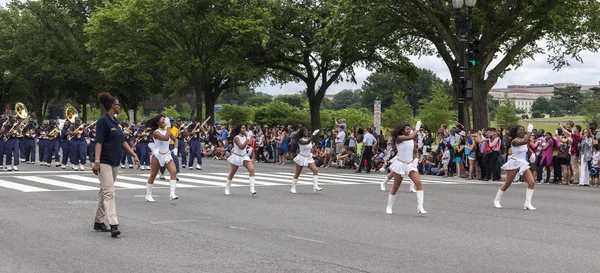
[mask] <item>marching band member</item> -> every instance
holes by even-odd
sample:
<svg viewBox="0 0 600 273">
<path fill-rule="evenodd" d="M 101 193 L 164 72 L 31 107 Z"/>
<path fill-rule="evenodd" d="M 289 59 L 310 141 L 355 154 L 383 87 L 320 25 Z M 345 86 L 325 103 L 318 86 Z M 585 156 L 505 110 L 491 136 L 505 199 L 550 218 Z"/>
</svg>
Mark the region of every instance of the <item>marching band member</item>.
<svg viewBox="0 0 600 273">
<path fill-rule="evenodd" d="M 307 128 L 302 127 L 298 131 L 295 136 L 296 140 L 299 145 L 299 153 L 293 160 L 296 164 L 295 174 L 292 180 L 292 184 L 291 193 L 296 194 L 296 187 L 298 180 L 298 178 L 302 171 L 303 167 L 308 167 L 313 173 L 313 192 L 324 190 L 318 186 L 318 169 L 315 164 L 312 155 L 312 150 L 313 142 L 318 142 L 318 135 L 319 129 L 315 130 L 312 134 L 312 139 Z"/>
<path fill-rule="evenodd" d="M 46 150 L 46 146 L 48 141 L 47 134 L 48 124 L 45 120 L 40 126 L 37 133 L 38 150 L 39 156 L 38 154 L 38 159 L 39 161 L 41 166 L 45 166 L 44 155 Z"/>
<path fill-rule="evenodd" d="M 22 131 L 17 132 L 16 136 L 18 141 L 19 153 L 20 162 L 24 162 L 26 161 L 25 156 L 25 151 L 24 130 L 20 130 Z M 17 122 L 19 122 L 21 120 L 18 116 L 17 118 Z"/>
<path fill-rule="evenodd" d="M 60 145 L 61 137 L 60 138 L 59 127 L 58 129 L 55 120 L 49 120 L 49 126 L 47 130 L 48 141 L 47 141 L 45 150 L 44 155 L 44 159 L 46 166 L 51 167 L 51 162 L 54 156 L 56 167 L 61 167 L 60 160 L 59 149 Z M 63 157 L 66 158 L 66 155 Z M 63 167 L 64 169 L 64 164 Z"/>
<path fill-rule="evenodd" d="M 124 121 L 121 125 L 126 143 L 130 146 L 131 149 L 134 149 L 134 145 L 132 143 L 135 139 L 133 136 L 133 132 L 130 126 L 125 122 Z M 120 166 L 123 170 L 125 167 L 125 161 L 127 160 L 129 168 L 133 168 L 133 160 L 131 156 L 124 151 L 122 151 L 121 156 L 120 162 Z"/>
<path fill-rule="evenodd" d="M 13 115 L 9 115 L 9 122 L 3 127 L 5 135 L 9 139 L 5 143 L 6 167 L 6 171 L 18 171 L 19 159 L 19 140 L 17 139 L 17 135 L 20 130 L 19 126 L 14 127 L 17 125 L 17 118 Z"/>
<path fill-rule="evenodd" d="M 150 140 L 149 137 L 150 132 L 146 132 L 146 122 L 141 120 L 141 125 L 137 130 L 135 136 L 142 139 L 136 144 L 136 152 L 141 162 L 141 170 L 150 170 L 150 160 L 149 149 L 148 145 Z"/>
<path fill-rule="evenodd" d="M 187 129 L 183 127 L 181 119 L 177 119 L 176 124 L 179 131 L 178 130 L 177 143 L 177 150 L 181 155 L 181 166 L 182 168 L 186 168 L 187 164 L 187 156 L 185 143 L 186 137 L 185 130 Z"/>
<path fill-rule="evenodd" d="M 158 114 L 157 116 L 151 119 L 147 122 L 147 126 L 153 130 L 152 136 L 155 141 L 148 146 L 152 149 L 151 170 L 149 178 L 148 177 L 146 200 L 148 202 L 156 202 L 152 197 L 152 189 L 154 181 L 161 167 L 165 167 L 170 173 L 170 200 L 175 200 L 179 197 L 175 195 L 176 183 L 176 166 L 171 155 L 173 154 L 169 148 L 169 141 L 175 141 L 176 137 L 172 134 L 171 129 L 170 119 Z"/>
<path fill-rule="evenodd" d="M 536 210 L 536 208 L 531 205 L 531 200 L 533 195 L 535 182 L 527 158 L 528 148 L 528 144 L 530 140 L 530 136 L 533 129 L 533 125 L 529 124 L 526 133 L 523 126 L 516 126 L 509 129 L 509 134 L 512 140 L 511 142 L 512 154 L 505 164 L 501 168 L 507 172 L 507 177 L 505 183 L 498 191 L 494 201 L 494 206 L 497 208 L 502 208 L 500 203 L 503 193 L 509 188 L 513 181 L 518 181 L 520 177 L 524 177 L 528 184 L 528 188 L 526 190 L 526 197 L 524 205 L 524 210 Z"/>
<path fill-rule="evenodd" d="M 25 164 L 35 164 L 36 144 L 37 129 L 35 127 L 33 118 L 31 118 L 28 123 L 23 129 L 23 133 L 24 137 L 20 140 L 23 142 L 24 152 Z"/>
<path fill-rule="evenodd" d="M 250 191 L 252 195 L 256 195 L 255 186 L 255 176 L 254 167 L 248 154 L 247 148 L 250 142 L 246 135 L 246 126 L 239 124 L 232 129 L 231 134 L 232 141 L 234 146 L 231 154 L 227 160 L 230 164 L 230 170 L 226 182 L 225 195 L 230 195 L 230 186 L 233 178 L 239 167 L 243 165 L 247 169 L 249 173 Z"/>
<path fill-rule="evenodd" d="M 189 145 L 190 149 L 190 153 L 188 163 L 188 168 L 192 169 L 195 158 L 199 159 L 195 169 L 202 170 L 202 151 L 200 145 L 199 135 L 203 130 L 203 128 L 196 128 L 199 127 L 195 117 L 191 118 L 192 123 L 186 129 L 186 135 L 190 138 Z"/>
<path fill-rule="evenodd" d="M 60 144 L 62 152 L 62 169 L 66 169 L 67 161 L 71 156 L 70 153 L 70 144 L 67 138 L 68 136 L 69 129 L 71 125 L 69 121 L 67 120 L 66 120 L 63 125 L 60 135 Z M 72 167 L 75 168 L 75 166 Z"/>
<path fill-rule="evenodd" d="M 89 159 L 95 158 L 95 143 L 96 145 L 95 137 L 96 135 L 95 124 L 90 124 L 92 125 L 88 125 L 86 142 L 87 146 L 87 154 Z M 93 165 L 92 161 L 90 159 L 90 165 Z"/>
<path fill-rule="evenodd" d="M 177 126 L 172 126 L 174 127 L 166 128 L 165 126 L 165 130 L 169 130 L 170 129 L 172 135 L 174 136 L 175 140 L 169 140 L 169 149 L 171 152 L 172 159 L 174 160 L 176 168 L 176 172 L 178 173 L 180 172 L 180 168 L 177 154 L 178 150 L 176 146 L 175 148 L 175 141 L 177 141 L 179 131 Z M 160 179 L 163 180 L 165 179 L 164 174 L 165 170 L 165 166 L 161 166 L 160 169 Z M 172 120 L 174 119 L 170 119 L 168 120 Z M 179 180 L 179 178 L 176 179 Z"/>
<path fill-rule="evenodd" d="M 417 192 L 417 213 L 428 213 L 424 210 L 423 205 L 424 193 L 419 172 L 418 171 L 418 158 L 413 157 L 415 148 L 414 140 L 418 133 L 420 128 L 421 122 L 419 121 L 412 133 L 409 124 L 399 124 L 395 126 L 392 132 L 392 137 L 397 148 L 398 154 L 389 169 L 394 173 L 394 183 L 391 189 L 388 197 L 388 201 L 386 209 L 386 214 L 392 214 L 392 209 L 396 196 L 396 194 L 402 182 L 402 179 L 407 176 L 415 183 Z"/>
<path fill-rule="evenodd" d="M 87 144 L 85 140 L 86 133 L 79 117 L 75 117 L 75 124 L 71 126 L 68 133 L 71 137 L 69 151 L 70 149 L 70 156 L 73 170 L 76 171 L 78 170 L 83 171 L 86 169 L 84 167 L 86 160 Z"/>
<path fill-rule="evenodd" d="M 1 161 L 0 165 L 2 165 L 1 168 L 4 169 L 4 167 L 5 169 L 3 156 L 5 155 L 5 142 L 4 140 L 5 134 L 4 130 L 5 126 L 8 122 L 7 123 L 7 118 L 4 114 L 0 115 L 0 122 L 2 125 L 0 128 L 0 161 Z"/>
</svg>

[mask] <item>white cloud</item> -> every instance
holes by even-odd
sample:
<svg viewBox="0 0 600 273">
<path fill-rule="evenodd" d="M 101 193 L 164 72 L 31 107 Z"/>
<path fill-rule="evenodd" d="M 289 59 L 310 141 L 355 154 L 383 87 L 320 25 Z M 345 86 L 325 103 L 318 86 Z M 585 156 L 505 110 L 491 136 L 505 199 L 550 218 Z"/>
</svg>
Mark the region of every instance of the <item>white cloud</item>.
<svg viewBox="0 0 600 273">
<path fill-rule="evenodd" d="M 528 59 L 524 61 L 523 65 L 516 70 L 510 71 L 501 79 L 496 83 L 495 88 L 504 88 L 508 85 L 523 84 L 522 85 L 547 83 L 548 84 L 570 82 L 587 85 L 598 85 L 600 81 L 600 54 L 585 51 L 581 53 L 583 60 L 583 64 L 573 60 L 570 61 L 571 67 L 564 67 L 559 71 L 554 71 L 553 66 L 547 63 L 547 56 L 542 54 L 535 55 L 535 60 Z M 417 67 L 425 68 L 431 70 L 443 79 L 451 80 L 449 71 L 446 65 L 442 60 L 432 56 L 425 56 L 421 57 L 411 56 L 410 59 Z M 259 91 L 274 95 L 296 93 L 301 90 L 305 89 L 305 85 L 300 83 L 290 83 L 282 86 L 279 85 L 275 86 L 266 85 L 256 89 Z M 334 94 L 345 89 L 358 89 L 371 72 L 359 67 L 356 71 L 357 84 L 349 83 L 342 83 L 331 86 L 327 92 L 329 94 Z M 495 65 L 499 60 L 495 60 L 491 65 Z"/>
</svg>

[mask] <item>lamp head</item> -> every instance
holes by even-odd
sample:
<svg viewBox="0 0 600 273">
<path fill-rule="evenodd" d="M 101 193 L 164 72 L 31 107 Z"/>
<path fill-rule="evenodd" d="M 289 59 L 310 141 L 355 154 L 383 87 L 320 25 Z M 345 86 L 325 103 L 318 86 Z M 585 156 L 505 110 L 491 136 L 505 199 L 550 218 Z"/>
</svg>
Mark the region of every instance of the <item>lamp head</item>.
<svg viewBox="0 0 600 273">
<path fill-rule="evenodd" d="M 464 2 L 464 0 L 452 0 L 452 4 L 455 9 L 462 9 Z"/>
<path fill-rule="evenodd" d="M 478 0 L 464 0 L 466 6 L 471 8 L 475 6 L 477 1 Z"/>
</svg>

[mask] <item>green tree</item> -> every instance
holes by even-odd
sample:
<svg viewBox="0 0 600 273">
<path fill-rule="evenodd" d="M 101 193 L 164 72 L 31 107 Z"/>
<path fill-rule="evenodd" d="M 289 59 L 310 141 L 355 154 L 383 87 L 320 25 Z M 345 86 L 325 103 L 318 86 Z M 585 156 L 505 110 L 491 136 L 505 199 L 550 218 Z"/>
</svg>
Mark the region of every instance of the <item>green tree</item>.
<svg viewBox="0 0 600 273">
<path fill-rule="evenodd" d="M 562 88 L 554 87 L 553 94 L 551 101 L 553 104 L 559 107 L 559 109 L 566 113 L 574 114 L 578 113 L 578 109 L 581 108 L 583 101 L 583 94 L 580 92 L 581 86 L 567 86 Z"/>
<path fill-rule="evenodd" d="M 386 128 L 393 128 L 396 123 L 403 122 L 407 122 L 412 124 L 414 119 L 412 107 L 408 102 L 406 95 L 402 92 L 397 92 L 399 93 L 394 94 L 393 104 L 388 108 L 383 111 L 382 116 L 382 120 L 381 125 Z"/>
<path fill-rule="evenodd" d="M 472 103 L 473 125 L 476 129 L 489 127 L 487 100 L 487 95 L 496 82 L 509 70 L 518 68 L 526 58 L 533 58 L 536 53 L 549 54 L 547 61 L 557 69 L 569 64 L 568 59 L 582 60 L 580 52 L 587 49 L 594 51 L 599 50 L 600 26 L 600 2 L 596 1 L 512 0 L 477 1 L 477 5 L 473 10 L 472 30 L 467 32 L 467 40 L 479 39 L 479 64 L 469 70 L 469 76 L 473 81 L 474 95 Z M 421 56 L 426 55 L 438 56 L 445 62 L 452 78 L 455 100 L 457 99 L 460 74 L 458 60 L 467 53 L 459 51 L 461 40 L 456 28 L 455 13 L 451 1 L 393 0 L 374 1 L 366 0 L 344 0 L 344 4 L 361 16 L 365 22 L 379 22 L 378 26 L 388 31 L 389 35 L 398 37 L 400 53 L 407 52 Z"/>
<path fill-rule="evenodd" d="M 519 118 L 517 115 L 515 105 L 513 100 L 509 98 L 505 92 L 504 98 L 497 110 L 497 112 L 495 116 L 497 125 L 503 128 L 507 128 L 508 126 L 518 124 Z"/>
<path fill-rule="evenodd" d="M 6 71 L 12 83 L 21 83 L 28 95 L 28 101 L 33 103 L 28 105 L 29 111 L 34 111 L 29 115 L 35 116 L 38 122 L 41 123 L 45 114 L 47 105 L 57 94 L 57 87 L 63 78 L 62 74 L 64 63 L 60 56 L 68 52 L 60 48 L 61 42 L 45 24 L 55 24 L 54 18 L 38 16 L 34 11 L 39 10 L 44 3 L 36 1 L 22 4 L 18 2 L 12 2 L 8 4 L 6 9 L 0 9 L 0 24 L 4 30 L 1 44 L 0 57 L 0 62 L 4 63 Z"/>
<path fill-rule="evenodd" d="M 189 103 L 186 101 L 181 104 L 181 107 L 179 111 L 180 115 L 180 117 L 187 120 L 188 119 L 192 116 L 192 109 Z"/>
<path fill-rule="evenodd" d="M 291 115 L 296 111 L 300 111 L 299 109 L 288 104 L 280 101 L 273 101 L 262 106 L 257 109 L 254 115 L 254 123 L 259 124 L 271 126 L 284 125 L 283 123 L 286 116 Z"/>
<path fill-rule="evenodd" d="M 417 114 L 420 107 L 419 100 L 426 98 L 431 94 L 432 85 L 437 84 L 444 84 L 444 91 L 451 91 L 451 87 L 448 82 L 443 81 L 431 70 L 421 68 L 416 70 L 416 75 L 412 76 L 401 73 L 391 71 L 375 72 L 368 76 L 362 87 L 361 100 L 362 106 L 373 110 L 373 102 L 377 97 L 382 103 L 382 109 L 388 108 L 393 102 L 393 96 L 400 90 L 404 92 L 407 99 L 413 110 L 413 114 Z"/>
<path fill-rule="evenodd" d="M 585 114 L 584 117 L 587 122 L 593 121 L 600 122 L 600 99 L 596 99 L 598 100 L 587 101 L 584 106 L 582 112 L 583 113 Z"/>
<path fill-rule="evenodd" d="M 256 91 L 246 86 L 241 86 L 239 87 L 230 89 L 224 92 L 219 98 L 217 102 L 222 104 L 243 105 L 248 100 L 256 96 Z"/>
<path fill-rule="evenodd" d="M 162 112 L 161 114 L 167 117 L 172 118 L 180 118 L 181 116 L 179 112 L 177 110 L 177 105 L 171 105 L 168 107 L 164 107 Z"/>
<path fill-rule="evenodd" d="M 201 119 L 204 102 L 206 116 L 214 116 L 214 106 L 220 94 L 226 90 L 246 85 L 262 77 L 264 70 L 252 67 L 248 57 L 250 49 L 261 48 L 266 38 L 270 16 L 268 10 L 267 1 L 243 0 L 233 1 L 211 1 L 123 0 L 110 4 L 94 13 L 86 29 L 90 39 L 87 47 L 97 54 L 97 62 L 101 68 L 109 71 L 115 67 L 114 63 L 122 63 L 121 59 L 142 60 L 150 65 L 160 67 L 171 86 L 178 86 L 177 92 L 187 92 L 189 86 L 196 96 L 196 117 Z M 213 118 L 208 123 L 213 124 Z"/>
<path fill-rule="evenodd" d="M 422 122 L 430 128 L 439 128 L 441 124 L 449 124 L 456 120 L 457 114 L 452 105 L 452 97 L 444 93 L 444 88 L 442 84 L 437 84 L 432 87 L 432 92 L 429 98 L 420 99 L 421 108 L 419 118 Z"/>
<path fill-rule="evenodd" d="M 247 124 L 253 121 L 253 116 L 255 111 L 256 111 L 255 107 L 242 106 L 234 105 L 228 105 L 223 105 L 223 109 L 219 111 L 217 115 L 219 120 L 223 123 L 235 125 L 236 124 Z"/>
<path fill-rule="evenodd" d="M 543 114 L 544 113 L 550 113 L 551 111 L 549 102 L 546 98 L 542 97 L 538 97 L 532 104 L 531 109 L 532 112 L 539 112 Z"/>
<path fill-rule="evenodd" d="M 387 55 L 385 60 L 381 56 L 380 45 L 385 43 L 394 44 L 396 39 L 376 29 L 369 32 L 359 32 L 356 28 L 362 28 L 362 22 L 360 17 L 348 17 L 346 12 L 341 11 L 337 1 L 305 1 L 283 0 L 276 2 L 272 10 L 273 22 L 269 34 L 269 38 L 264 49 L 251 55 L 256 59 L 256 63 L 270 70 L 276 82 L 287 82 L 291 81 L 302 82 L 306 85 L 306 95 L 309 100 L 311 117 L 311 126 L 315 129 L 320 127 L 320 114 L 322 102 L 326 92 L 331 85 L 343 81 L 356 82 L 354 75 L 354 66 L 363 64 L 371 67 L 388 60 L 394 68 L 412 70 L 412 65 L 406 57 L 391 54 Z"/>
<path fill-rule="evenodd" d="M 333 106 L 333 110 L 338 110 L 348 108 L 360 100 L 360 95 L 359 90 L 354 90 L 346 89 L 341 91 L 340 91 L 333 96 L 333 101 L 332 99 Z"/>
<path fill-rule="evenodd" d="M 347 108 L 345 109 L 341 109 L 333 112 L 330 121 L 328 121 L 328 128 L 334 128 L 335 123 L 335 119 L 346 119 L 347 130 L 349 130 L 353 127 L 358 128 L 366 128 L 372 126 L 374 121 L 373 118 L 373 112 L 368 109 L 364 108 L 352 109 L 354 108 Z"/>
<path fill-rule="evenodd" d="M 258 92 L 256 96 L 251 97 L 247 100 L 244 103 L 245 106 L 261 106 L 268 103 L 273 101 L 273 99 L 270 95 Z"/>
<path fill-rule="evenodd" d="M 298 108 L 302 106 L 302 103 L 305 99 L 302 95 L 298 94 L 284 94 L 275 97 L 275 101 L 280 101 L 286 103 L 290 105 Z"/>
</svg>

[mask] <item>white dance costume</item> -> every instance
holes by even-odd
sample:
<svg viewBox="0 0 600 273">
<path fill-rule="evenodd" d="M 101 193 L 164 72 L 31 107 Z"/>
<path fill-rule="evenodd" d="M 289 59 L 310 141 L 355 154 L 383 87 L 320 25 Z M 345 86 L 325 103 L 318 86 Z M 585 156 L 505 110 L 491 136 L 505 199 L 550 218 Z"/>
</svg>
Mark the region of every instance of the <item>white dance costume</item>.
<svg viewBox="0 0 600 273">
<path fill-rule="evenodd" d="M 247 138 L 248 137 L 244 136 L 239 135 L 234 137 L 234 145 L 232 153 L 228 159 L 227 160 L 229 163 L 239 167 L 242 166 L 244 161 L 251 161 L 251 160 L 247 153 L 245 149 L 240 148 L 235 141 L 235 138 L 238 138 L 242 144 L 243 143 L 246 142 Z"/>
<path fill-rule="evenodd" d="M 154 139 L 154 142 L 149 145 L 149 149 L 150 148 L 152 152 L 152 156 L 156 158 L 159 162 L 160 167 L 163 167 L 171 161 L 173 160 L 171 155 L 171 151 L 169 149 L 169 141 L 160 140 L 158 139 Z M 160 128 L 154 131 L 158 132 L 164 136 L 168 132 L 164 129 Z"/>
<path fill-rule="evenodd" d="M 514 181 L 518 181 L 525 171 L 529 169 L 530 167 L 529 163 L 526 158 L 528 150 L 528 145 L 524 145 L 516 146 L 512 145 L 512 154 L 507 161 L 501 168 L 506 171 L 519 170 L 515 176 Z"/>
<path fill-rule="evenodd" d="M 413 157 L 414 145 L 414 140 L 410 140 L 406 140 L 396 145 L 397 149 L 397 155 L 392 159 L 392 163 L 390 167 L 390 170 L 395 173 L 404 177 L 409 175 L 412 170 L 418 172 L 418 159 Z"/>
<path fill-rule="evenodd" d="M 299 144 L 299 152 L 298 154 L 293 160 L 297 165 L 305 167 L 309 165 L 310 163 L 314 163 L 314 160 L 312 156 L 312 142 L 309 143 L 305 145 L 301 144 Z"/>
</svg>

